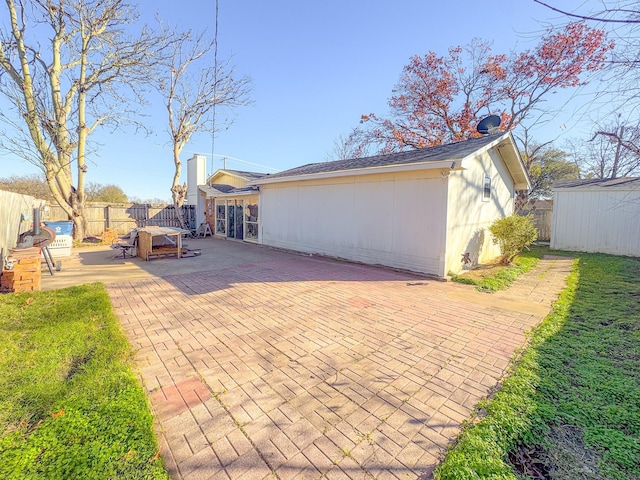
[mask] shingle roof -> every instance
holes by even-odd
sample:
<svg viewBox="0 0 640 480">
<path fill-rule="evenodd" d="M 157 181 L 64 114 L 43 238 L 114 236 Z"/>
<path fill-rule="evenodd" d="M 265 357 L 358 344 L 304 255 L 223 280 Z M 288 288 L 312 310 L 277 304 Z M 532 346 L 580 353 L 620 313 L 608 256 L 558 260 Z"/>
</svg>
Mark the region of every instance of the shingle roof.
<svg viewBox="0 0 640 480">
<path fill-rule="evenodd" d="M 265 179 L 281 178 L 304 175 L 353 170 L 367 168 L 427 162 L 462 159 L 479 149 L 504 135 L 504 131 L 498 134 L 484 136 L 449 144 L 383 155 L 309 164 L 273 174 L 269 174 L 261 177 Z"/>
<path fill-rule="evenodd" d="M 598 179 L 576 180 L 563 180 L 554 182 L 552 188 L 580 188 L 584 189 L 595 188 L 640 188 L 640 177 L 621 177 L 623 178 L 609 179 Z"/>
<path fill-rule="evenodd" d="M 224 184 L 211 184 L 210 187 L 221 192 L 222 193 L 228 193 L 234 189 L 234 187 L 230 185 Z"/>
<path fill-rule="evenodd" d="M 230 185 L 222 184 L 214 184 L 210 186 L 206 185 L 198 185 L 199 190 L 205 193 L 208 198 L 213 197 L 240 195 L 258 191 L 258 188 L 254 186 L 238 187 L 234 187 Z"/>
<path fill-rule="evenodd" d="M 263 173 L 234 170 L 227 169 L 225 171 L 232 173 L 236 175 L 241 176 L 249 180 L 255 180 L 260 178 L 268 174 Z"/>
</svg>

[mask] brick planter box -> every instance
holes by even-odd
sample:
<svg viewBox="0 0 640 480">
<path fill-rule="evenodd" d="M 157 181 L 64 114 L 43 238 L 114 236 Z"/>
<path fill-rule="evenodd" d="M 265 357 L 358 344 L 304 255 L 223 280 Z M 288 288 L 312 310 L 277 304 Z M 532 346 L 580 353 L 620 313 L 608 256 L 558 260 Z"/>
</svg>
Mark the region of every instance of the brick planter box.
<svg viewBox="0 0 640 480">
<path fill-rule="evenodd" d="M 4 292 L 11 292 L 20 293 L 41 290 L 41 261 L 39 257 L 21 258 L 14 263 L 13 269 L 9 270 L 3 270 L 0 280 L 0 289 Z"/>
</svg>

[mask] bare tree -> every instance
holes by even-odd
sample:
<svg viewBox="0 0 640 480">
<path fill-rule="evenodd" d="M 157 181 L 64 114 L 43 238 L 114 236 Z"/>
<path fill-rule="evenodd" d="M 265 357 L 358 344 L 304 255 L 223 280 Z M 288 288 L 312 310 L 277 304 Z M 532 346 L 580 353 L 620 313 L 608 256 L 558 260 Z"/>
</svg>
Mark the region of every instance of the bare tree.
<svg viewBox="0 0 640 480">
<path fill-rule="evenodd" d="M 580 167 L 583 176 L 594 178 L 616 178 L 636 175 L 640 174 L 640 127 L 633 125 L 624 125 L 619 115 L 615 121 L 596 127 L 591 139 L 587 142 L 572 140 L 569 143 L 575 163 Z"/>
<path fill-rule="evenodd" d="M 7 7 L 0 39 L 0 91 L 12 106 L 11 112 L 4 112 L 0 118 L 11 130 L 0 137 L 0 147 L 38 166 L 43 172 L 52 195 L 74 223 L 74 237 L 82 240 L 85 229 L 85 176 L 88 170 L 87 157 L 88 138 L 97 128 L 108 123 L 116 126 L 125 118 L 127 101 L 135 97 L 137 86 L 148 77 L 157 42 L 144 27 L 136 36 L 131 36 L 127 27 L 138 19 L 137 11 L 123 0 L 5 0 Z"/>
<path fill-rule="evenodd" d="M 180 212 L 187 193 L 187 184 L 180 184 L 182 165 L 180 154 L 193 135 L 200 132 L 208 132 L 213 134 L 223 126 L 228 127 L 231 121 L 220 122 L 216 125 L 211 119 L 216 108 L 223 107 L 229 109 L 249 104 L 250 81 L 247 77 L 236 78 L 233 66 L 227 61 L 220 64 L 212 58 L 216 40 L 207 38 L 204 34 L 196 34 L 189 31 L 185 33 L 173 33 L 168 40 L 168 53 L 161 64 L 162 72 L 155 86 L 164 99 L 168 114 L 169 133 L 171 138 L 174 165 L 175 167 L 171 189 L 173 203 L 181 225 L 185 229 L 185 222 Z"/>
<path fill-rule="evenodd" d="M 369 155 L 370 146 L 365 136 L 366 134 L 359 128 L 355 128 L 346 136 L 341 134 L 334 142 L 333 148 L 327 152 L 326 161 L 351 159 L 354 158 L 361 158 Z"/>
<path fill-rule="evenodd" d="M 575 19 L 608 23 L 629 24 L 640 24 L 640 9 L 635 8 L 626 1 L 621 7 L 619 1 L 605 1 L 599 2 L 601 8 L 588 14 L 584 13 L 573 12 L 559 7 L 554 6 L 551 2 L 539 0 L 533 0 L 534 2 L 544 6 L 556 12 Z"/>
<path fill-rule="evenodd" d="M 600 78 L 601 85 L 592 96 L 592 111 L 597 111 L 598 118 L 594 122 L 599 123 L 604 122 L 604 117 L 612 118 L 617 117 L 620 111 L 630 112 L 636 115 L 636 119 L 633 123 L 639 122 L 636 112 L 640 95 L 640 39 L 639 31 L 640 25 L 640 6 L 638 2 L 618 0 L 601 0 L 597 2 L 583 2 L 572 9 L 565 8 L 561 1 L 532 0 L 535 2 L 555 12 L 565 16 L 569 21 L 580 20 L 607 30 L 607 35 L 615 44 L 615 48 L 607 62 Z"/>
</svg>

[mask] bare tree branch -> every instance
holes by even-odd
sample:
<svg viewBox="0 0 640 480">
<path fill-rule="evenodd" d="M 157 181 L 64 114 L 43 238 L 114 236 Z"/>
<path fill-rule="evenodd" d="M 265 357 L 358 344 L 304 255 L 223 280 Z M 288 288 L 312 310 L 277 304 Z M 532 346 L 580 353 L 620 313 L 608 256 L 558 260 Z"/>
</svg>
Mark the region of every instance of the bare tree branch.
<svg viewBox="0 0 640 480">
<path fill-rule="evenodd" d="M 91 133 L 101 126 L 111 123 L 116 126 L 125 119 L 128 104 L 133 100 L 141 101 L 139 87 L 150 75 L 151 69 L 159 60 L 158 43 L 154 35 L 144 27 L 137 35 L 132 35 L 127 27 L 138 19 L 137 11 L 123 0 L 74 0 L 54 2 L 50 0 L 5 0 L 7 11 L 0 19 L 0 92 L 12 105 L 12 112 L 0 114 L 0 118 L 11 130 L 2 134 L 0 147 L 39 166 L 43 171 L 53 196 L 74 222 L 76 238 L 83 238 L 85 222 L 85 178 L 89 165 L 87 145 Z"/>
<path fill-rule="evenodd" d="M 183 149 L 195 134 L 207 132 L 213 135 L 221 127 L 207 120 L 216 108 L 234 109 L 249 104 L 250 81 L 247 77 L 236 78 L 234 68 L 229 61 L 218 64 L 210 65 L 208 61 L 209 54 L 215 49 L 215 39 L 207 38 L 204 33 L 196 34 L 191 31 L 182 33 L 174 31 L 166 37 L 166 56 L 160 63 L 160 73 L 154 86 L 162 96 L 167 110 L 168 129 L 172 144 L 173 158 L 175 168 L 171 187 L 172 197 L 176 212 L 180 212 L 186 196 L 186 184 L 180 185 L 182 163 L 180 156 Z M 184 228 L 184 219 L 179 219 Z"/>
<path fill-rule="evenodd" d="M 540 0 L 535 0 L 533 1 L 553 11 L 572 18 L 589 21 L 596 21 L 608 23 L 613 23 L 636 24 L 640 23 L 640 19 L 638 20 L 628 19 L 630 18 L 622 19 L 604 18 L 600 16 L 592 15 L 583 15 L 574 13 L 560 9 Z M 623 13 L 626 14 L 633 14 L 637 15 L 640 14 L 640 10 L 620 9 L 606 9 L 598 15 Z"/>
</svg>

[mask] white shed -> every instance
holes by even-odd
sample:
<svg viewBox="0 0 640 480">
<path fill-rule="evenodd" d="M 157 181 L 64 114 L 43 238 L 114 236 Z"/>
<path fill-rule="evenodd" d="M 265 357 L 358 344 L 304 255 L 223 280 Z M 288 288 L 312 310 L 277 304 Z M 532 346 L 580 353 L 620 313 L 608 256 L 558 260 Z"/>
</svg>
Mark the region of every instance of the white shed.
<svg viewBox="0 0 640 480">
<path fill-rule="evenodd" d="M 427 273 L 440 277 L 459 272 L 464 268 L 463 257 L 471 261 L 468 266 L 494 258 L 499 255 L 499 250 L 491 241 L 488 226 L 496 219 L 512 213 L 516 191 L 530 188 L 529 180 L 511 133 L 502 133 L 435 147 L 371 157 L 310 164 L 260 178 L 250 183 L 260 187 L 260 243 L 272 246 L 310 253 L 315 253 L 372 264 L 378 264 Z"/>
<path fill-rule="evenodd" d="M 553 214 L 551 238 L 551 249 L 605 253 L 617 255 L 640 256 L 640 178 L 619 178 L 617 179 L 594 179 L 556 182 L 553 187 Z"/>
</svg>

